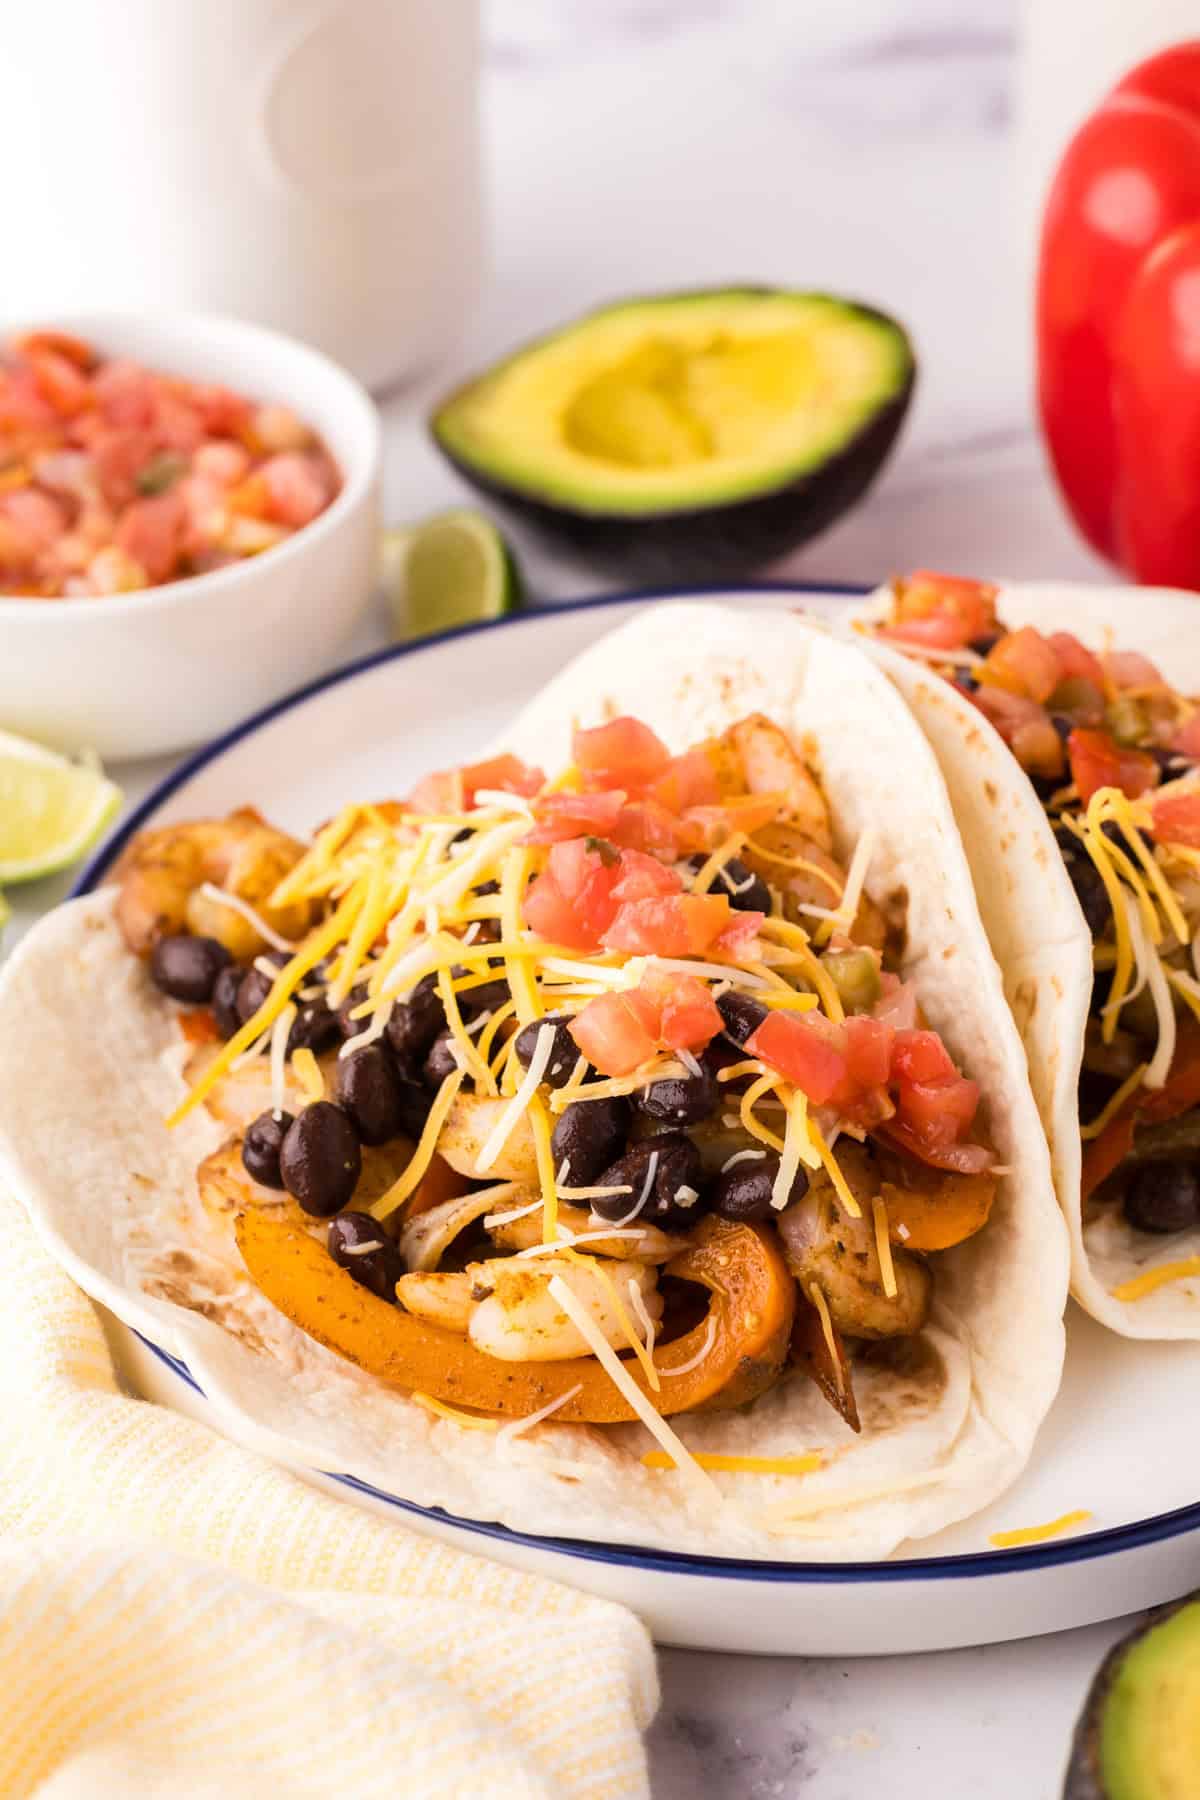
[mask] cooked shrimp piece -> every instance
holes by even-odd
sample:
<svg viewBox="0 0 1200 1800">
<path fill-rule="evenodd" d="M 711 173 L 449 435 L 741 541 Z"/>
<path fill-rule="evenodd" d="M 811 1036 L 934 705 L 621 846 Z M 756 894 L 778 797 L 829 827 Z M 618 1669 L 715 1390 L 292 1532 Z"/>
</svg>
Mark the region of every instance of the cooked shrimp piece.
<svg viewBox="0 0 1200 1800">
<path fill-rule="evenodd" d="M 739 853 L 744 864 L 782 894 L 784 914 L 791 922 L 813 927 L 812 917 L 799 910 L 806 905 L 828 910 L 837 908 L 845 886 L 845 870 L 820 844 L 791 823 L 777 822 L 760 827 Z M 887 938 L 888 924 L 880 909 L 864 892 L 848 934 L 856 944 L 882 950 Z"/>
<path fill-rule="evenodd" d="M 881 1185 L 867 1152 L 853 1143 L 841 1142 L 837 1149 L 838 1164 L 861 1209 L 862 1217 L 854 1221 L 839 1206 L 832 1184 L 824 1170 L 815 1176 L 804 1199 L 781 1214 L 777 1222 L 789 1268 L 806 1294 L 814 1281 L 825 1296 L 834 1325 L 848 1336 L 875 1338 L 912 1335 L 920 1329 L 928 1313 L 932 1283 L 928 1267 L 913 1254 L 897 1248 L 891 1252 L 897 1293 L 890 1298 L 885 1292 L 878 1254 L 871 1202 Z"/>
<path fill-rule="evenodd" d="M 396 1285 L 397 1296 L 402 1306 L 410 1313 L 430 1323 L 466 1335 L 474 1306 L 469 1275 L 458 1272 L 412 1272 L 402 1276 Z"/>
<path fill-rule="evenodd" d="M 480 1167 L 480 1157 L 488 1139 L 509 1102 L 508 1098 L 499 1098 L 460 1092 L 451 1107 L 438 1140 L 438 1151 L 453 1170 L 473 1179 L 518 1182 L 537 1188 L 539 1179 L 533 1135 L 527 1116 L 521 1116 L 494 1160 L 486 1168 Z"/>
<path fill-rule="evenodd" d="M 160 938 L 186 931 L 217 939 L 241 962 L 263 950 L 266 941 L 243 914 L 203 891 L 206 886 L 217 887 L 249 904 L 272 930 L 290 941 L 300 938 L 311 924 L 312 908 L 307 900 L 273 908 L 268 903 L 273 889 L 304 853 L 304 845 L 265 822 L 253 808 L 242 808 L 222 820 L 203 820 L 156 828 L 137 837 L 116 868 L 120 888 L 116 909 L 118 923 L 129 949 L 142 958 L 149 955 Z"/>
<path fill-rule="evenodd" d="M 589 1240 L 585 1247 L 588 1254 L 632 1260 L 642 1263 L 665 1263 L 686 1247 L 686 1238 L 666 1233 L 654 1225 L 634 1221 L 630 1226 L 616 1230 L 611 1238 Z M 543 1218 L 541 1208 L 506 1224 L 490 1227 L 489 1234 L 499 1248 L 514 1251 L 529 1248 L 542 1241 Z M 605 1223 L 581 1208 L 560 1201 L 557 1216 L 559 1226 L 577 1236 L 602 1230 Z M 515 1200 L 496 1210 L 507 1212 L 521 1203 Z M 638 1232 L 636 1238 L 625 1234 L 636 1227 Z"/>
<path fill-rule="evenodd" d="M 547 1361 L 588 1355 L 591 1347 L 549 1292 L 549 1282 L 556 1274 L 566 1281 L 615 1350 L 629 1345 L 608 1289 L 589 1266 L 549 1256 L 543 1259 L 504 1258 L 469 1265 L 467 1271 L 476 1301 L 467 1332 L 476 1348 L 499 1359 L 509 1361 Z M 653 1268 L 637 1262 L 613 1260 L 604 1264 L 604 1272 L 616 1291 L 632 1328 L 643 1338 L 637 1307 L 632 1302 L 628 1284 L 635 1283 L 647 1315 L 657 1324 L 663 1309 Z"/>
<path fill-rule="evenodd" d="M 763 714 L 753 714 L 729 727 L 721 742 L 731 746 L 740 762 L 745 789 L 752 794 L 781 794 L 779 818 L 796 827 L 827 853 L 833 850 L 833 837 L 828 807 L 819 784 L 783 730 Z"/>
</svg>

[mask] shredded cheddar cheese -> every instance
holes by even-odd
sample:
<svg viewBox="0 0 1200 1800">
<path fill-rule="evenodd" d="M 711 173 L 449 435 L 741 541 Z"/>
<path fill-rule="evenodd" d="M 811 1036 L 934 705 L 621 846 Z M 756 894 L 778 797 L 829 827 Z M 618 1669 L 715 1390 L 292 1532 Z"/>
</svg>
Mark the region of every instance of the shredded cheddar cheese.
<svg viewBox="0 0 1200 1800">
<path fill-rule="evenodd" d="M 1093 1515 L 1089 1510 L 1077 1509 L 1063 1514 L 1054 1520 L 1040 1525 L 1001 1531 L 990 1534 L 988 1541 L 992 1546 L 1002 1549 L 1021 1547 L 1051 1540 L 1091 1520 Z"/>
<path fill-rule="evenodd" d="M 1101 1111 L 1092 1119 L 1081 1125 L 1080 1136 L 1085 1142 L 1100 1136 L 1125 1103 L 1142 1085 L 1147 1065 L 1141 1062 L 1108 1099 Z"/>
<path fill-rule="evenodd" d="M 292 1065 L 304 1091 L 306 1101 L 311 1103 L 324 1099 L 326 1094 L 326 1084 L 312 1049 L 302 1045 L 291 1054 Z"/>
<path fill-rule="evenodd" d="M 1135 1302 L 1156 1291 L 1161 1287 L 1200 1274 L 1200 1255 L 1157 1265 L 1122 1283 L 1110 1290 L 1112 1297 L 1123 1302 Z"/>
<path fill-rule="evenodd" d="M 465 1077 L 464 1069 L 457 1069 L 445 1078 L 433 1102 L 421 1137 L 403 1174 L 369 1209 L 372 1217 L 381 1222 L 385 1220 L 404 1203 L 415 1190 L 426 1172 L 436 1150 L 438 1137 Z"/>
<path fill-rule="evenodd" d="M 499 1421 L 494 1418 L 461 1410 L 420 1391 L 412 1391 L 411 1398 L 426 1410 L 463 1428 L 494 1433 L 498 1429 Z"/>
<path fill-rule="evenodd" d="M 891 1250 L 888 1218 L 885 1201 L 878 1195 L 873 1198 L 872 1203 L 876 1247 L 884 1293 L 887 1298 L 895 1298 L 898 1292 Z"/>
<path fill-rule="evenodd" d="M 695 1462 L 704 1470 L 719 1472 L 790 1476 L 811 1474 L 824 1466 L 824 1458 L 820 1452 L 808 1452 L 790 1456 L 770 1457 L 704 1452 L 691 1452 Z M 640 1460 L 644 1467 L 656 1470 L 669 1470 L 675 1467 L 673 1459 L 661 1451 L 650 1451 L 643 1454 Z"/>
</svg>

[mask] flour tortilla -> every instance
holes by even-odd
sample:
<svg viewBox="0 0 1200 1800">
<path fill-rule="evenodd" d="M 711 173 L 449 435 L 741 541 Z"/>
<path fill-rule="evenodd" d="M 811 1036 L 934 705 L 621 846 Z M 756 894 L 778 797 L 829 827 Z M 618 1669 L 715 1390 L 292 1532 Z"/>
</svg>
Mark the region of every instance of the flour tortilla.
<svg viewBox="0 0 1200 1800">
<path fill-rule="evenodd" d="M 1151 1339 L 1200 1338 L 1200 1276 L 1175 1281 L 1133 1302 L 1114 1299 L 1113 1288 L 1158 1265 L 1200 1254 L 1200 1228 L 1166 1238 L 1135 1232 L 1113 1206 L 1097 1211 L 1085 1222 L 1080 1194 L 1081 1152 L 1078 1088 L 1092 983 L 1092 938 L 1038 796 L 996 730 L 966 698 L 932 670 L 881 644 L 871 651 L 905 697 L 936 755 L 958 820 L 990 941 L 1004 972 L 1006 991 L 1025 1043 L 1033 1086 L 1051 1144 L 1056 1185 L 1071 1237 L 1071 1288 L 1079 1302 L 1098 1320 L 1125 1336 Z M 1070 631 L 1091 648 L 1101 648 L 1108 632 L 1115 648 L 1141 651 L 1157 663 L 1170 683 L 1185 693 L 1200 693 L 1200 599 L 1178 590 L 1043 583 L 1002 585 L 997 604 L 998 617 L 1008 626 Z M 883 591 L 867 609 L 871 617 L 890 613 L 890 596 Z"/>
<path fill-rule="evenodd" d="M 505 745 L 551 769 L 568 759 L 571 726 L 632 710 L 679 749 L 755 708 L 787 726 L 820 760 L 844 851 L 870 826 L 879 834 L 867 888 L 882 903 L 906 889 L 912 952 L 908 968 L 928 1015 L 983 1087 L 987 1124 L 1008 1173 L 986 1232 L 938 1260 L 937 1308 L 904 1376 L 862 1367 L 855 1376 L 863 1433 L 856 1439 L 807 1381 L 793 1372 L 746 1411 L 675 1419 L 691 1449 L 774 1456 L 824 1449 L 829 1466 L 810 1476 L 719 1475 L 725 1501 L 713 1510 L 675 1475 L 641 1466 L 650 1439 L 639 1424 L 604 1430 L 548 1423 L 513 1441 L 447 1423 L 313 1343 L 272 1308 L 246 1280 L 225 1224 L 215 1225 L 196 1202 L 195 1167 L 222 1138 L 222 1126 L 201 1114 L 170 1133 L 160 1122 L 180 1095 L 183 1049 L 172 1011 L 118 939 L 109 891 L 61 907 L 24 941 L 0 983 L 0 1164 L 54 1252 L 88 1291 L 188 1365 L 233 1431 L 281 1459 L 352 1474 L 413 1501 L 539 1533 L 713 1554 L 810 1560 L 878 1557 L 982 1508 L 1020 1473 L 1060 1381 L 1067 1258 L 1045 1144 L 937 765 L 900 699 L 867 658 L 786 616 L 665 605 L 645 612 L 565 670 L 506 733 Z M 763 1516 L 788 1504 L 812 1504 L 825 1492 L 831 1509 L 778 1536 Z M 885 1489 L 884 1497 L 843 1504 L 838 1495 Z"/>
</svg>

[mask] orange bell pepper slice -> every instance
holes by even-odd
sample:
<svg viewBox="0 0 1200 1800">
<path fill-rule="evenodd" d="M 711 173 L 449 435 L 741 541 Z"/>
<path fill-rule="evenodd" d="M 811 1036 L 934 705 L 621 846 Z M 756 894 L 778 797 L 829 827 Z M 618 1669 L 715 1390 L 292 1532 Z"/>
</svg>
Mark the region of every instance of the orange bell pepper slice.
<svg viewBox="0 0 1200 1800">
<path fill-rule="evenodd" d="M 590 1357 L 548 1362 L 507 1363 L 477 1350 L 465 1337 L 422 1321 L 369 1293 L 332 1261 L 323 1245 L 292 1219 L 257 1209 L 240 1213 L 235 1224 L 238 1245 L 252 1280 L 282 1313 L 314 1339 L 392 1386 L 424 1393 L 455 1406 L 512 1418 L 528 1416 L 578 1385 L 580 1389 L 554 1416 L 564 1422 L 618 1423 L 637 1416 L 600 1364 Z M 681 1338 L 657 1348 L 652 1358 L 661 1378 L 661 1392 L 652 1392 L 638 1361 L 627 1362 L 628 1372 L 660 1414 L 680 1413 L 713 1403 L 743 1404 L 774 1382 L 787 1354 L 796 1290 L 774 1236 L 757 1227 L 711 1218 L 702 1221 L 691 1245 L 665 1267 L 668 1274 L 708 1287 L 712 1296 L 707 1318 Z M 716 1320 L 710 1350 L 696 1366 L 677 1376 L 671 1372 L 691 1362 L 707 1341 L 709 1319 Z"/>
</svg>

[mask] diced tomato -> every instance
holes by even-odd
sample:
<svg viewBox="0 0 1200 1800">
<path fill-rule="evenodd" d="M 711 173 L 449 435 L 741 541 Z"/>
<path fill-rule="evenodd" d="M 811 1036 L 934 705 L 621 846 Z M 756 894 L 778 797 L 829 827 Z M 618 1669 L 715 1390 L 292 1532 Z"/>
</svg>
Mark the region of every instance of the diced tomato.
<svg viewBox="0 0 1200 1800">
<path fill-rule="evenodd" d="M 894 621 L 884 634 L 938 648 L 955 649 L 986 633 L 994 624 L 997 589 L 990 584 L 920 569 L 897 585 Z"/>
<path fill-rule="evenodd" d="M 847 1066 L 847 1078 L 854 1086 L 863 1089 L 886 1085 L 891 1071 L 895 1031 L 885 1021 L 867 1015 L 855 1015 L 845 1019 L 843 1033 Z"/>
<path fill-rule="evenodd" d="M 1068 737 L 1067 752 L 1072 777 L 1084 805 L 1102 787 L 1116 787 L 1130 798 L 1135 798 L 1157 785 L 1159 777 L 1158 767 L 1153 758 L 1144 752 L 1119 746 L 1107 732 L 1077 727 Z"/>
<path fill-rule="evenodd" d="M 620 786 L 629 791 L 640 790 L 665 773 L 671 762 L 670 752 L 650 727 L 631 717 L 621 717 L 594 728 L 576 730 L 573 735 L 573 755 L 575 763 L 588 779 L 588 785 L 600 787 Z"/>
<path fill-rule="evenodd" d="M 1042 704 L 1049 699 L 1060 679 L 1059 663 L 1053 647 L 1034 627 L 1026 626 L 1001 638 L 988 653 L 980 675 L 985 685 L 994 685 Z"/>
<path fill-rule="evenodd" d="M 716 774 L 710 759 L 702 749 L 695 749 L 672 759 L 668 769 L 652 783 L 648 796 L 673 814 L 683 814 L 688 808 L 718 803 L 720 796 Z"/>
<path fill-rule="evenodd" d="M 29 364 L 39 391 L 57 414 L 69 416 L 82 411 L 92 404 L 91 386 L 86 376 L 75 363 L 54 350 L 44 348 L 29 352 Z"/>
<path fill-rule="evenodd" d="M 39 550 L 50 548 L 66 528 L 67 516 L 62 506 L 51 496 L 34 487 L 25 487 L 0 496 L 0 512 Z"/>
<path fill-rule="evenodd" d="M 958 1072 L 939 1035 L 932 1030 L 899 1030 L 895 1035 L 889 1073 L 896 1081 L 917 1082 L 933 1082 L 956 1077 Z"/>
<path fill-rule="evenodd" d="M 898 1114 L 879 1126 L 879 1133 L 916 1158 L 932 1167 L 967 1174 L 979 1174 L 990 1168 L 995 1160 L 993 1154 L 986 1146 L 971 1142 L 932 1143 L 916 1131 Z"/>
<path fill-rule="evenodd" d="M 692 830 L 686 822 L 678 819 L 655 801 L 649 799 L 625 805 L 609 835 L 614 844 L 648 853 L 672 857 L 697 847 Z"/>
<path fill-rule="evenodd" d="M 620 852 L 619 877 L 612 890 L 614 899 L 622 903 L 636 901 L 680 893 L 684 884 L 676 871 L 654 857 L 633 849 L 625 849 Z"/>
<path fill-rule="evenodd" d="M 729 798 L 717 805 L 704 805 L 688 807 L 682 824 L 694 831 L 699 841 L 691 847 L 714 849 L 735 831 L 748 835 L 776 819 L 780 810 L 781 795 L 748 795 Z"/>
<path fill-rule="evenodd" d="M 600 946 L 619 909 L 612 892 L 620 876 L 620 862 L 607 861 L 598 850 L 588 849 L 586 839 L 579 838 L 552 846 L 545 870 L 531 883 L 524 900 L 524 914 L 527 925 L 544 939 L 572 948 L 594 950 Z"/>
<path fill-rule="evenodd" d="M 531 799 L 538 795 L 545 784 L 545 774 L 540 768 L 527 766 L 520 758 L 510 754 L 502 755 L 465 766 L 461 770 L 463 781 L 464 805 L 469 809 L 474 805 L 476 793 L 480 791 L 499 791 Z"/>
<path fill-rule="evenodd" d="M 110 425 L 124 428 L 151 429 L 157 420 L 157 379 L 151 372 L 128 360 L 118 358 L 104 363 L 93 377 L 92 390 L 103 418 Z"/>
<path fill-rule="evenodd" d="M 673 972 L 668 975 L 647 974 L 641 986 L 656 994 L 660 1002 L 659 1041 L 668 1049 L 699 1050 L 708 1044 L 724 1027 L 721 1015 L 706 985 L 695 977 Z"/>
<path fill-rule="evenodd" d="M 1014 754 L 1026 773 L 1048 779 L 1059 779 L 1065 775 L 1066 760 L 1062 741 L 1051 720 L 1043 714 L 1040 718 L 1019 725 L 1013 730 L 1011 745 Z"/>
<path fill-rule="evenodd" d="M 649 971 L 635 990 L 595 997 L 576 1015 L 569 1029 L 580 1050 L 601 1073 L 615 1077 L 629 1073 L 647 1061 L 657 1048 L 700 1050 L 722 1029 L 722 1018 L 705 985 L 694 977 L 673 972 Z"/>
<path fill-rule="evenodd" d="M 895 975 L 885 971 L 880 976 L 882 994 L 872 1010 L 872 1016 L 882 1023 L 889 1025 L 897 1032 L 915 1028 L 918 1012 L 916 990 L 912 983 L 903 982 Z"/>
<path fill-rule="evenodd" d="M 749 954 L 766 916 L 762 912 L 747 910 L 733 911 L 728 923 L 713 942 L 712 951 L 726 957 L 737 960 Z"/>
<path fill-rule="evenodd" d="M 1172 750 L 1182 755 L 1200 760 L 1200 708 L 1190 716 L 1174 736 L 1171 745 Z"/>
<path fill-rule="evenodd" d="M 154 441 L 149 432 L 141 428 L 113 427 L 98 419 L 91 427 L 92 414 L 77 421 L 76 437 L 91 452 L 103 497 L 110 507 L 119 508 L 129 503 L 136 494 L 136 475 L 154 454 Z"/>
<path fill-rule="evenodd" d="M 587 1060 L 604 1075 L 616 1077 L 631 1073 L 653 1055 L 657 1045 L 656 1036 L 647 1026 L 628 993 L 610 993 L 590 999 L 568 1026 L 571 1036 Z"/>
<path fill-rule="evenodd" d="M 804 1092 L 813 1105 L 823 1105 L 837 1092 L 847 1078 L 847 1056 L 837 1040 L 839 1035 L 820 1017 L 776 1011 L 770 1012 L 746 1041 L 746 1052 L 770 1065 Z"/>
<path fill-rule="evenodd" d="M 1105 672 L 1118 689 L 1137 688 L 1161 688 L 1167 686 L 1160 672 L 1152 661 L 1137 651 L 1109 651 L 1102 658 Z"/>
<path fill-rule="evenodd" d="M 1046 640 L 1054 652 L 1058 665 L 1060 683 L 1067 680 L 1084 680 L 1103 694 L 1104 688 L 1104 674 L 1100 661 L 1079 639 L 1069 632 L 1058 631 L 1048 635 Z"/>
<path fill-rule="evenodd" d="M 227 388 L 213 384 L 194 384 L 189 384 L 189 401 L 200 417 L 207 431 L 214 436 L 242 438 L 253 410 L 249 400 Z M 256 453 L 273 446 L 251 446 L 246 446 Z"/>
<path fill-rule="evenodd" d="M 71 334 L 55 330 L 32 330 L 13 339 L 13 348 L 19 355 L 26 356 L 39 351 L 49 351 L 73 364 L 76 368 L 86 372 L 95 366 L 98 359 L 95 350 L 85 341 Z"/>
<path fill-rule="evenodd" d="M 537 823 L 523 841 L 531 845 L 546 845 L 584 835 L 609 838 L 615 829 L 625 803 L 625 794 L 619 789 L 587 794 L 556 793 L 547 795 L 540 799 L 534 809 Z"/>
<path fill-rule="evenodd" d="M 940 1080 L 900 1082 L 897 1091 L 897 1115 L 921 1143 L 940 1149 L 960 1140 L 973 1122 L 979 1101 L 979 1084 L 960 1076 Z"/>
<path fill-rule="evenodd" d="M 732 910 L 725 896 L 681 894 L 629 901 L 621 905 L 611 925 L 605 930 L 602 940 L 605 948 L 629 953 L 671 957 L 698 956 L 709 950 L 729 923 Z"/>
<path fill-rule="evenodd" d="M 151 584 L 167 580 L 176 567 L 181 541 L 187 524 L 186 509 L 179 495 L 171 490 L 161 494 L 138 500 L 129 505 L 118 522 L 114 536 L 115 545 L 142 566 Z"/>
<path fill-rule="evenodd" d="M 310 522 L 324 510 L 331 497 L 323 473 L 312 457 L 300 452 L 283 452 L 268 458 L 259 471 L 267 490 L 269 517 L 297 529 Z"/>
<path fill-rule="evenodd" d="M 410 792 L 405 804 L 410 811 L 427 814 L 454 813 L 464 810 L 462 771 L 458 770 L 433 771 L 421 778 Z"/>
<path fill-rule="evenodd" d="M 1046 718 L 1044 708 L 1026 696 L 1015 694 L 1002 687 L 981 686 L 969 696 L 974 704 L 989 720 L 1010 746 L 1017 731 L 1024 726 L 1037 724 Z"/>
<path fill-rule="evenodd" d="M 1151 803 L 1152 834 L 1157 842 L 1174 844 L 1200 850 L 1200 788 L 1175 781 L 1155 795 Z"/>
</svg>

